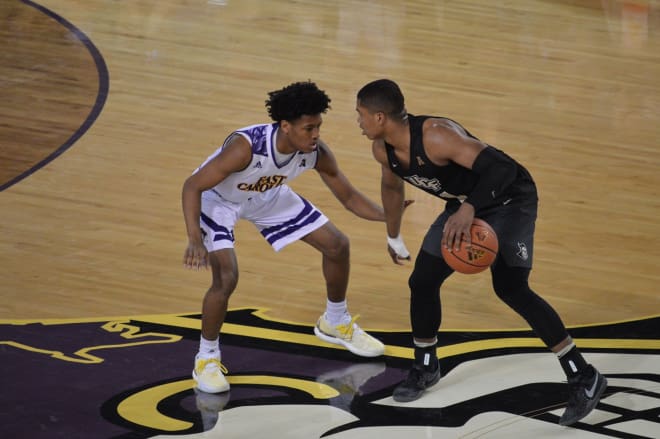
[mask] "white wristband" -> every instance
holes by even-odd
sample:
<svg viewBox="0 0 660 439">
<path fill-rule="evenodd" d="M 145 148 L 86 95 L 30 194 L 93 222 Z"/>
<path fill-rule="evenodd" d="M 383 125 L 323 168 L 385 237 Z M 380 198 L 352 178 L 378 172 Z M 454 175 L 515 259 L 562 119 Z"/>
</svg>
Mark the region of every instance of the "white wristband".
<svg viewBox="0 0 660 439">
<path fill-rule="evenodd" d="M 387 237 L 387 241 L 388 245 L 392 248 L 399 257 L 403 258 L 407 258 L 410 256 L 409 252 L 406 247 L 400 234 L 395 238 Z"/>
</svg>

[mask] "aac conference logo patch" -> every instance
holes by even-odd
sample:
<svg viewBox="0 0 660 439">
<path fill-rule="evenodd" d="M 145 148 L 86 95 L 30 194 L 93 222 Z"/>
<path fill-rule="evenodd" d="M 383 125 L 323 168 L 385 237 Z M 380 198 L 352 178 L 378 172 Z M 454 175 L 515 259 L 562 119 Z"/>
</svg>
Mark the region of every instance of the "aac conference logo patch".
<svg viewBox="0 0 660 439">
<path fill-rule="evenodd" d="M 271 320 L 255 309 L 230 310 L 222 335 L 223 362 L 228 369 L 229 393 L 213 395 L 194 390 L 190 372 L 199 341 L 199 315 L 164 315 L 67 321 L 0 321 L 0 353 L 3 366 L 0 417 L 4 437 L 24 438 L 209 438 L 280 437 L 290 439 L 330 438 L 503 438 L 518 437 L 555 438 L 571 432 L 572 437 L 656 438 L 660 429 L 660 316 L 627 322 L 572 328 L 571 332 L 587 358 L 606 375 L 610 384 L 596 410 L 572 429 L 556 425 L 567 398 L 567 384 L 557 360 L 530 331 L 441 331 L 439 354 L 444 377 L 418 401 L 402 404 L 391 400 L 392 388 L 405 377 L 412 357 L 409 332 L 371 332 L 386 343 L 386 356 L 367 360 L 316 339 L 311 326 Z"/>
</svg>

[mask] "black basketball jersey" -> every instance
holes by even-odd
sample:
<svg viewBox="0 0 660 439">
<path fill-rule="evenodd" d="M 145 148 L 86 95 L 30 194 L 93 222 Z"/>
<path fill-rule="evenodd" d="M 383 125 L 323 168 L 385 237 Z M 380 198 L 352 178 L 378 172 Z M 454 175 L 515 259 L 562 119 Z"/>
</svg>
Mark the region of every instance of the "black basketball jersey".
<svg viewBox="0 0 660 439">
<path fill-rule="evenodd" d="M 448 207 L 453 206 L 457 208 L 460 203 L 466 199 L 478 182 L 479 176 L 471 170 L 451 161 L 446 165 L 440 166 L 433 164 L 426 154 L 423 145 L 423 123 L 427 118 L 451 119 L 433 116 L 416 116 L 409 114 L 408 117 L 410 133 L 410 151 L 409 166 L 406 170 L 397 159 L 393 147 L 385 142 L 386 149 L 390 170 L 409 183 L 423 190 L 448 202 Z M 535 201 L 537 198 L 535 185 L 531 176 L 527 170 L 513 159 L 501 151 L 497 150 L 502 155 L 516 164 L 517 175 L 513 183 L 494 199 L 489 205 L 481 206 L 480 210 L 517 201 Z M 463 128 L 468 136 L 478 140 L 476 137 Z M 452 120 L 456 125 L 461 125 Z"/>
</svg>

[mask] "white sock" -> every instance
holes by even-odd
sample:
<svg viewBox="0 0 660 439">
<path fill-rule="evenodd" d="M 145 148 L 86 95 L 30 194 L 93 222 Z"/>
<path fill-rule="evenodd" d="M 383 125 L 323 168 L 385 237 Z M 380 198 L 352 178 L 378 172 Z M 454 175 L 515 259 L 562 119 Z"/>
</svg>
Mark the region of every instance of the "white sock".
<svg viewBox="0 0 660 439">
<path fill-rule="evenodd" d="M 557 357 L 561 359 L 563 356 L 567 354 L 570 350 L 576 346 L 574 342 L 571 342 L 570 344 L 566 346 L 558 352 L 556 352 Z"/>
<path fill-rule="evenodd" d="M 420 342 L 416 340 L 413 340 L 416 347 L 423 348 L 434 346 L 437 344 L 437 337 L 431 342 Z"/>
<path fill-rule="evenodd" d="M 348 314 L 346 300 L 339 302 L 332 302 L 329 300 L 327 300 L 326 310 L 325 314 L 328 321 L 333 326 L 345 323 L 345 319 L 346 320 L 350 321 L 350 315 Z"/>
<path fill-rule="evenodd" d="M 219 336 L 214 340 L 208 340 L 201 336 L 200 337 L 200 345 L 198 355 L 198 357 L 203 358 L 209 358 L 220 357 Z"/>
</svg>

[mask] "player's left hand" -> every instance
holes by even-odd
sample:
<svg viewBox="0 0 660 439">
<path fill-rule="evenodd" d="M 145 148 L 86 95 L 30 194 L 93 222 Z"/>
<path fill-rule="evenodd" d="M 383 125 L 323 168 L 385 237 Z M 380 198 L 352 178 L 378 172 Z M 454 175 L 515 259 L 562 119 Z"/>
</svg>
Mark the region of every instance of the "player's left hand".
<svg viewBox="0 0 660 439">
<path fill-rule="evenodd" d="M 470 230 L 474 217 L 475 209 L 470 203 L 463 203 L 459 209 L 453 214 L 449 216 L 444 226 L 441 245 L 448 249 L 453 247 L 456 251 L 460 250 L 461 240 L 464 240 L 468 249 L 471 245 L 471 235 Z"/>
</svg>

